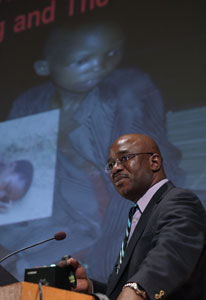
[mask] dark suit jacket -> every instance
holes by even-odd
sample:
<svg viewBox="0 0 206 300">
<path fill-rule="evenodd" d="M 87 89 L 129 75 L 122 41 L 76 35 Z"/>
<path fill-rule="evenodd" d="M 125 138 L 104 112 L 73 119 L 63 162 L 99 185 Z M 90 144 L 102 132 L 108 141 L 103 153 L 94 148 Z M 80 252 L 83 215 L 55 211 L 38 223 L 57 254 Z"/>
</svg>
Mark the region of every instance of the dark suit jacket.
<svg viewBox="0 0 206 300">
<path fill-rule="evenodd" d="M 191 300 L 206 300 L 206 213 L 200 201 L 195 195 L 188 191 L 176 187 L 170 182 L 166 182 L 156 193 L 151 200 L 143 213 L 139 222 L 137 225 L 126 250 L 125 256 L 117 276 L 115 266 L 108 283 L 107 290 L 107 294 L 110 299 L 116 299 L 120 293 L 124 284 L 128 282 L 137 282 L 147 293 L 150 299 Z"/>
</svg>

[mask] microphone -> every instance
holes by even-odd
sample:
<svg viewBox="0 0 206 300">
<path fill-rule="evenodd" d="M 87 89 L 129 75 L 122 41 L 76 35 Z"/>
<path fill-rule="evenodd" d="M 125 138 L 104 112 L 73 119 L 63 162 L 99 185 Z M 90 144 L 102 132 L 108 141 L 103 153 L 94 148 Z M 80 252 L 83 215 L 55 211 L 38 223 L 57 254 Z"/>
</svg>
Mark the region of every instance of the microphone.
<svg viewBox="0 0 206 300">
<path fill-rule="evenodd" d="M 57 240 L 62 240 L 66 238 L 66 233 L 62 231 L 58 232 L 54 235 L 54 237 L 47 239 L 31 245 L 18 250 L 11 253 L 1 259 L 0 258 L 0 263 L 7 259 L 8 258 L 20 252 L 28 249 L 39 245 L 55 239 L 55 240 L 59 241 Z"/>
</svg>

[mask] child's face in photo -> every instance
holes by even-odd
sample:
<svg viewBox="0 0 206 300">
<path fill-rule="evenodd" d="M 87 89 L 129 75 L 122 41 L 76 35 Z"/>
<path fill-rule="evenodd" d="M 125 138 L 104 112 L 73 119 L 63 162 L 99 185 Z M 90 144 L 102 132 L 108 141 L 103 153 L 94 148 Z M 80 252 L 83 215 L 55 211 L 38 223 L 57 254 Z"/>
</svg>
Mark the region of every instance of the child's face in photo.
<svg viewBox="0 0 206 300">
<path fill-rule="evenodd" d="M 11 204 L 11 202 L 20 198 L 24 195 L 25 191 L 25 183 L 24 181 L 19 174 L 14 171 L 14 167 L 13 164 L 1 168 L 0 173 L 0 212 L 3 212 L 8 210 Z"/>
<path fill-rule="evenodd" d="M 118 29 L 105 26 L 97 27 L 97 28 L 79 31 L 68 34 L 68 39 L 63 42 L 61 49 L 55 57 L 49 59 L 49 64 L 50 76 L 55 85 L 61 89 L 75 93 L 81 93 L 88 92 L 96 86 L 108 75 L 116 68 L 122 59 L 124 39 L 122 34 Z"/>
</svg>

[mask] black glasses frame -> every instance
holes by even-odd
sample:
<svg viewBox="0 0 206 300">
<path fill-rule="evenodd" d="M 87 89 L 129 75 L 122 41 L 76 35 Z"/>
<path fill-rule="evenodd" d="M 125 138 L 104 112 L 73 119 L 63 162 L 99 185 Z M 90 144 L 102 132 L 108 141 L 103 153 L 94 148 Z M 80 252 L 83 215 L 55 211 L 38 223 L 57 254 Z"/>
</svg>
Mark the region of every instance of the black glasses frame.
<svg viewBox="0 0 206 300">
<path fill-rule="evenodd" d="M 114 166 L 118 163 L 124 166 L 127 162 L 128 161 L 138 155 L 143 154 L 153 155 L 155 153 L 149 152 L 141 152 L 139 153 L 130 153 L 122 155 L 119 159 L 118 157 L 117 159 L 107 163 L 105 167 L 105 172 L 108 174 L 110 174 L 112 169 L 113 169 Z"/>
</svg>

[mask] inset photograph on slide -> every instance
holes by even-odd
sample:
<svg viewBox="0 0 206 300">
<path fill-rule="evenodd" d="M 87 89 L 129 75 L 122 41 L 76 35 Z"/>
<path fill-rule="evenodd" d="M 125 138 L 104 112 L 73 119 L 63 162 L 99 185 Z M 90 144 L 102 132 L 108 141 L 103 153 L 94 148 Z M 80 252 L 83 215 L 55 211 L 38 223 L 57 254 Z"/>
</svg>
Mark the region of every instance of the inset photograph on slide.
<svg viewBox="0 0 206 300">
<path fill-rule="evenodd" d="M 32 220 L 51 216 L 52 212 L 55 170 L 57 137 L 59 110 L 52 111 L 5 122 L 0 124 L 0 134 L 1 138 L 0 151 L 0 225 Z M 50 120 L 49 124 L 44 122 L 48 117 Z"/>
</svg>

